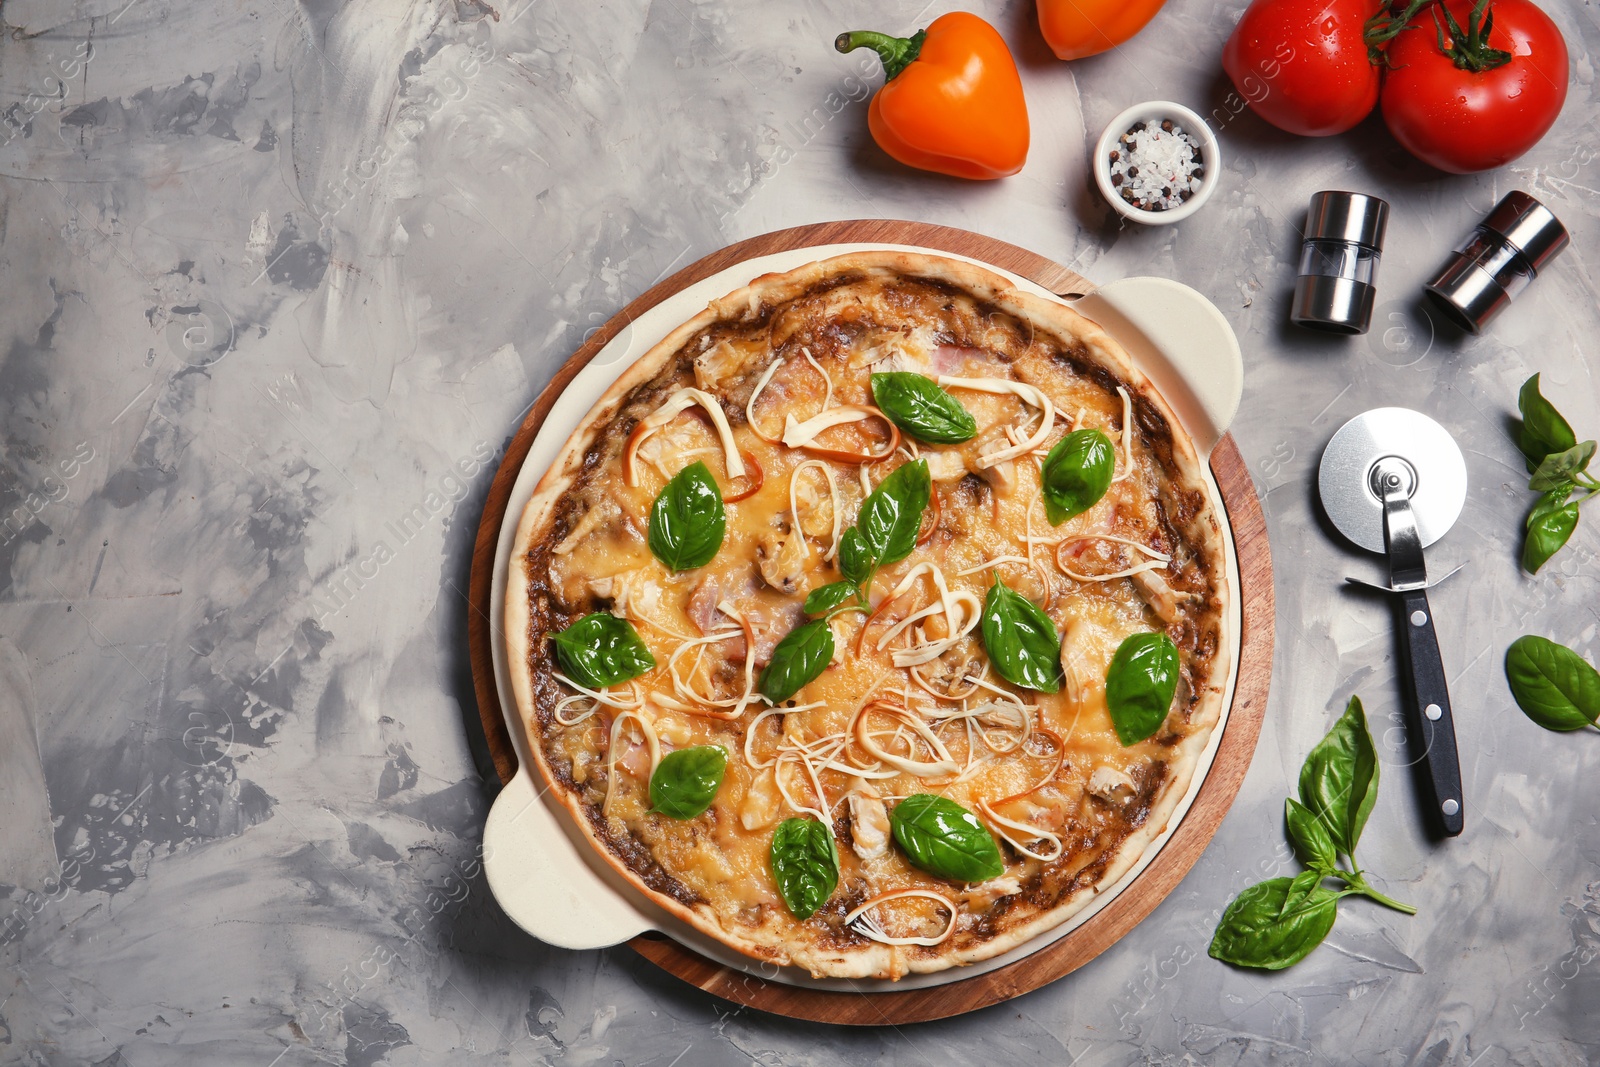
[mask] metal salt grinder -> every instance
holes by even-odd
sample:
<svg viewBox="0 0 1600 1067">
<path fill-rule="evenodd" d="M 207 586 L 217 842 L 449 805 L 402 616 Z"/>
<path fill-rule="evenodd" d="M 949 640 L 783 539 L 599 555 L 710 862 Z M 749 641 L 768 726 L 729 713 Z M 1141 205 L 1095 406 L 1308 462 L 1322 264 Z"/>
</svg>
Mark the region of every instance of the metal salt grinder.
<svg viewBox="0 0 1600 1067">
<path fill-rule="evenodd" d="M 1447 680 L 1427 590 L 1453 575 L 1459 567 L 1430 582 L 1422 550 L 1445 535 L 1461 513 L 1468 488 L 1464 457 L 1448 431 L 1424 414 L 1404 408 L 1377 408 L 1354 417 L 1336 432 L 1324 451 L 1318 471 L 1320 497 L 1328 517 L 1344 536 L 1361 548 L 1388 556 L 1390 583 L 1384 586 L 1349 577 L 1346 581 L 1393 595 L 1411 696 L 1409 727 L 1427 772 L 1434 823 L 1448 836 L 1460 835 L 1464 826 L 1463 790 Z"/>
<path fill-rule="evenodd" d="M 1569 244 L 1569 233 L 1549 209 L 1527 193 L 1514 190 L 1505 196 L 1453 255 L 1447 264 L 1423 290 L 1436 307 L 1464 330 L 1477 334 L 1502 310 Z"/>
<path fill-rule="evenodd" d="M 1378 197 L 1345 191 L 1320 191 L 1311 197 L 1290 319 L 1302 327 L 1339 334 L 1362 334 L 1368 331 L 1375 300 L 1375 279 L 1385 234 L 1389 204 Z"/>
</svg>

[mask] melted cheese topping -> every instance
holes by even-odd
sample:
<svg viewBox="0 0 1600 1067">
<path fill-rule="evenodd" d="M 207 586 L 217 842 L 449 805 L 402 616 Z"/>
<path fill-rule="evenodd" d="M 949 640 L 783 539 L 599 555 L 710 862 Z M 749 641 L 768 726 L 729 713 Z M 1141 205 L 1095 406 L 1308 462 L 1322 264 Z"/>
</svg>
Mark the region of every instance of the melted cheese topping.
<svg viewBox="0 0 1600 1067">
<path fill-rule="evenodd" d="M 841 889 L 810 922 L 845 944 L 862 937 L 898 947 L 936 945 L 967 932 L 977 916 L 1041 873 L 1080 871 L 1129 828 L 1127 810 L 1088 792 L 1096 770 L 1146 782 L 1187 729 L 1181 697 L 1158 736 L 1125 749 L 1116 738 L 1105 702 L 1105 671 L 1120 642 L 1134 632 L 1201 626 L 1200 596 L 1184 599 L 1178 627 L 1164 625 L 1129 574 L 1151 567 L 1191 591 L 1197 571 L 1193 552 L 1168 528 L 1160 500 L 1164 477 L 1122 396 L 1020 341 L 1006 353 L 977 346 L 916 347 L 910 334 L 859 329 L 845 337 L 795 325 L 782 345 L 732 370 L 727 359 L 695 363 L 699 388 L 658 389 L 638 424 L 671 438 L 626 477 L 619 433 L 572 494 L 573 525 L 590 524 L 544 557 L 550 590 L 569 617 L 609 608 L 630 618 L 660 666 L 610 694 L 562 689 L 576 699 L 543 728 L 545 750 L 591 798 L 602 798 L 611 825 L 644 843 L 657 863 L 732 926 L 779 928 L 795 924 L 776 894 L 768 859 L 775 822 L 801 813 L 816 816 L 840 839 Z M 784 707 L 769 707 L 751 688 L 777 640 L 806 620 L 801 605 L 808 591 L 840 579 L 833 560 L 841 529 L 853 523 L 867 489 L 913 453 L 893 445 L 871 402 L 868 376 L 887 350 L 899 364 L 939 377 L 975 416 L 980 434 L 962 445 L 915 445 L 923 459 L 968 473 L 935 484 L 937 525 L 908 559 L 879 571 L 871 591 L 877 611 L 837 616 L 835 660 Z M 853 849 L 852 810 L 872 810 L 863 790 L 887 805 L 919 791 L 945 795 L 984 819 L 1001 843 L 1007 871 L 996 892 L 972 896 L 913 867 L 898 847 Z M 765 471 L 761 489 L 727 507 L 726 540 L 709 565 L 675 575 L 653 558 L 644 538 L 650 507 L 668 477 L 708 449 L 726 456 L 726 475 L 745 452 Z M 1004 684 L 989 668 L 977 623 L 992 573 L 1046 610 L 1063 634 L 1064 686 L 1053 695 Z M 1098 504 L 1056 528 L 1045 521 L 1037 459 L 1073 425 L 1101 426 L 1119 442 L 1118 478 Z M 658 760 L 660 752 L 695 744 L 720 744 L 730 753 L 725 780 L 708 814 L 683 823 L 649 812 L 648 771 Z M 896 321 L 880 294 L 832 290 L 811 313 L 816 324 L 841 314 Z M 833 447 L 823 457 L 801 448 L 826 429 Z M 837 455 L 877 456 L 896 451 L 873 470 Z M 711 423 L 675 415 L 698 402 Z M 991 469 L 1013 460 L 1005 492 Z M 777 324 L 750 337 L 781 338 Z"/>
</svg>

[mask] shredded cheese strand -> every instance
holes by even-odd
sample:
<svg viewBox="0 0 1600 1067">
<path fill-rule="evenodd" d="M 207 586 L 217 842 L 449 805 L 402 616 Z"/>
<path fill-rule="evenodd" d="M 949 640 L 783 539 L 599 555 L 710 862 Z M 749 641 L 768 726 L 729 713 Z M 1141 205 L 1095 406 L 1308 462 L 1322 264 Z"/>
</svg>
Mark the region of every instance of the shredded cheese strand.
<svg viewBox="0 0 1600 1067">
<path fill-rule="evenodd" d="M 699 404 L 710 417 L 723 448 L 727 472 L 730 478 L 744 477 L 745 468 L 721 405 L 713 396 L 697 388 L 685 387 L 674 391 L 658 409 L 639 423 L 631 434 L 624 450 L 623 465 L 625 480 L 629 486 L 637 485 L 634 457 L 643 441 L 669 423 L 690 406 Z"/>
<path fill-rule="evenodd" d="M 1055 407 L 1050 398 L 1039 389 L 1030 384 L 995 378 L 963 378 L 941 374 L 937 380 L 939 385 L 966 389 L 998 395 L 1011 394 L 1041 410 L 1043 416 L 1038 429 L 1032 436 L 1017 445 L 979 457 L 978 466 L 983 470 L 1031 453 L 1042 445 L 1054 429 Z"/>
<path fill-rule="evenodd" d="M 804 461 L 795 467 L 791 475 L 789 487 L 789 500 L 795 524 L 799 529 L 801 541 L 809 558 L 810 549 L 800 517 L 796 496 L 796 485 L 803 472 L 809 469 L 820 470 L 826 480 L 830 495 L 832 518 L 831 544 L 828 550 L 821 558 L 825 561 L 831 561 L 837 553 L 841 536 L 842 512 L 837 483 L 829 465 L 820 460 L 811 459 Z"/>
<path fill-rule="evenodd" d="M 1124 455 L 1124 464 L 1122 473 L 1113 477 L 1112 484 L 1125 480 L 1131 476 L 1133 469 L 1133 460 L 1131 448 L 1131 432 L 1132 410 L 1131 399 L 1124 386 L 1118 385 L 1116 390 L 1121 397 L 1123 402 L 1122 444 Z"/>
<path fill-rule="evenodd" d="M 844 921 L 845 925 L 874 941 L 891 946 L 906 945 L 937 946 L 947 940 L 955 930 L 958 911 L 954 902 L 942 894 L 926 889 L 901 889 L 882 894 L 872 898 L 847 914 Z M 930 899 L 940 904 L 948 910 L 950 917 L 943 932 L 937 937 L 897 937 L 889 936 L 879 920 L 869 912 L 882 904 L 892 900 L 912 897 Z"/>
<path fill-rule="evenodd" d="M 1005 839 L 1018 853 L 1043 862 L 1051 862 L 1060 858 L 1064 851 L 1063 842 L 1058 835 L 1038 827 L 999 815 L 986 800 L 980 799 L 975 805 L 979 812 L 991 825 L 998 835 Z M 1054 848 L 1048 855 L 1032 850 L 1025 842 L 1045 840 Z M 1027 834 L 1032 836 L 1020 839 L 1015 834 Z"/>
<path fill-rule="evenodd" d="M 777 436 L 768 436 L 760 429 L 754 413 L 754 406 L 757 399 L 767 386 L 774 375 L 783 365 L 785 361 L 783 357 L 777 357 L 769 366 L 759 379 L 746 405 L 747 424 L 758 438 L 769 444 L 777 444 L 781 438 Z"/>
<path fill-rule="evenodd" d="M 629 719 L 637 722 L 650 751 L 651 761 L 649 773 L 644 778 L 648 782 L 659 765 L 661 757 L 659 740 L 652 724 L 637 711 L 629 710 L 620 713 L 612 722 L 607 749 L 606 771 L 607 775 L 606 791 L 602 806 L 602 814 L 609 817 L 615 782 L 615 755 L 621 727 Z"/>
</svg>

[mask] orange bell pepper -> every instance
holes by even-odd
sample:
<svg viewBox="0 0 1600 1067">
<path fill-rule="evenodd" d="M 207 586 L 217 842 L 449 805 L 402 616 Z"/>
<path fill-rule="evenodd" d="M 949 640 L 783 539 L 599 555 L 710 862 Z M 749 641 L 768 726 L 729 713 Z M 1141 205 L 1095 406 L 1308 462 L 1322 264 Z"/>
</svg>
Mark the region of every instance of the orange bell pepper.
<svg viewBox="0 0 1600 1067">
<path fill-rule="evenodd" d="M 908 39 L 870 31 L 842 33 L 834 42 L 838 51 L 846 53 L 862 47 L 872 47 L 883 61 L 886 80 L 869 107 L 869 128 L 875 140 L 891 157 L 913 167 L 970 179 L 993 179 L 1017 173 L 1025 164 L 1030 136 L 1025 100 L 1017 67 L 1002 37 L 988 22 L 967 12 L 944 14 Z"/>
<path fill-rule="evenodd" d="M 1037 11 L 1042 35 L 1057 57 L 1064 60 L 1078 59 L 1102 53 L 1127 41 L 1140 32 L 1164 4 L 1166 0 L 1037 0 Z"/>
</svg>

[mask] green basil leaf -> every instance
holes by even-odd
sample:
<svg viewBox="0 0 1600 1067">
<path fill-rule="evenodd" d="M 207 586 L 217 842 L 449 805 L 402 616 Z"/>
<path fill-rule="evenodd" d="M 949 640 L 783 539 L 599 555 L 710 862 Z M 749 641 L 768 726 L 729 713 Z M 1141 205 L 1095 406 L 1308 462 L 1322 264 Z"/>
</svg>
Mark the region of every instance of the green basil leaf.
<svg viewBox="0 0 1600 1067">
<path fill-rule="evenodd" d="M 714 558 L 724 539 L 726 520 L 722 495 L 710 471 L 703 462 L 696 461 L 680 471 L 663 488 L 654 501 L 649 520 L 648 541 L 652 554 L 672 571 L 683 571 L 703 566 Z"/>
<path fill-rule="evenodd" d="M 1037 605 L 1001 582 L 997 572 L 985 600 L 981 623 L 983 641 L 991 662 L 1000 676 L 1013 684 L 1038 691 L 1052 693 L 1058 691 L 1061 679 L 1060 653 L 1061 639 L 1052 621 Z"/>
<path fill-rule="evenodd" d="M 1535 374 L 1524 383 L 1519 393 L 1518 406 L 1523 420 L 1518 443 L 1528 462 L 1530 472 L 1548 455 L 1565 451 L 1577 444 L 1575 435 L 1569 424 L 1539 391 L 1539 375 Z"/>
<path fill-rule="evenodd" d="M 1042 484 L 1048 522 L 1057 525 L 1089 509 L 1102 498 L 1109 487 L 1114 474 L 1115 448 L 1107 436 L 1097 429 L 1082 429 L 1071 432 L 1050 450 L 1042 467 Z"/>
<path fill-rule="evenodd" d="M 1246 888 L 1224 911 L 1209 948 L 1210 957 L 1238 966 L 1274 970 L 1284 969 L 1302 960 L 1326 937 L 1336 919 L 1338 894 L 1320 885 L 1321 873 L 1309 870 L 1296 879 L 1277 878 Z M 1316 885 L 1308 885 L 1308 876 L 1316 879 Z"/>
<path fill-rule="evenodd" d="M 1529 489 L 1541 492 L 1555 490 L 1570 489 L 1574 482 L 1574 476 L 1586 469 L 1596 450 L 1596 442 L 1591 440 L 1579 443 L 1563 451 L 1546 455 L 1535 469 L 1529 482 Z"/>
<path fill-rule="evenodd" d="M 1553 731 L 1577 730 L 1600 721 L 1600 673 L 1571 649 L 1541 637 L 1528 634 L 1514 641 L 1506 653 L 1505 670 L 1512 694 L 1521 710 L 1536 724 Z"/>
<path fill-rule="evenodd" d="M 1527 530 L 1522 555 L 1522 566 L 1530 573 L 1536 573 L 1570 538 L 1578 523 L 1580 515 L 1578 501 L 1568 502 L 1570 484 L 1565 488 L 1545 492 L 1529 516 L 1526 523 Z"/>
<path fill-rule="evenodd" d="M 853 526 L 843 532 L 837 557 L 840 573 L 846 581 L 858 585 L 871 575 L 874 563 L 872 551 L 866 543 L 859 529 Z"/>
<path fill-rule="evenodd" d="M 656 667 L 656 661 L 629 622 L 608 613 L 595 613 L 578 620 L 561 632 L 551 635 L 559 665 L 567 676 L 582 685 L 595 689 L 604 688 L 643 674 Z"/>
<path fill-rule="evenodd" d="M 835 842 L 827 828 L 817 818 L 787 818 L 780 823 L 774 835 L 769 855 L 771 870 L 785 904 L 795 918 L 803 921 L 811 917 L 829 898 L 837 886 L 839 875 L 839 860 Z"/>
<path fill-rule="evenodd" d="M 1114 728 L 1122 744 L 1128 746 L 1147 739 L 1159 729 L 1169 713 L 1179 679 L 1179 658 L 1176 646 L 1165 633 L 1145 632 L 1132 634 L 1121 643 L 1108 668 L 1106 683 L 1106 700 Z"/>
<path fill-rule="evenodd" d="M 1380 769 L 1360 698 L 1352 696 L 1345 711 L 1333 728 L 1312 750 L 1304 762 L 1299 779 L 1300 801 L 1322 821 L 1339 851 L 1351 856 L 1376 799 Z"/>
<path fill-rule="evenodd" d="M 859 510 L 855 529 L 879 566 L 889 565 L 907 557 L 915 547 L 924 512 L 930 501 L 931 479 L 926 460 L 904 464 L 888 475 L 866 499 Z"/>
<path fill-rule="evenodd" d="M 913 372 L 872 373 L 870 383 L 876 406 L 907 434 L 923 442 L 942 444 L 959 443 L 970 439 L 977 434 L 977 421 L 958 400 L 929 377 Z"/>
<path fill-rule="evenodd" d="M 812 590 L 805 599 L 803 609 L 806 614 L 812 616 L 825 615 L 851 601 L 856 599 L 858 592 L 856 584 L 846 580 L 825 585 Z"/>
<path fill-rule="evenodd" d="M 770 661 L 760 676 L 757 689 L 772 703 L 776 704 L 788 699 L 823 672 L 834 655 L 834 635 L 827 621 L 820 619 L 805 624 L 791 631 L 775 647 Z"/>
<path fill-rule="evenodd" d="M 898 803 L 891 814 L 891 828 L 894 839 L 915 866 L 938 877 L 969 883 L 978 883 L 1000 876 L 1006 870 L 998 847 L 989 831 L 974 814 L 955 802 L 937 795 L 923 793 L 911 795 Z"/>
<path fill-rule="evenodd" d="M 724 779 L 727 754 L 722 747 L 711 745 L 700 745 L 674 751 L 662 758 L 650 780 L 652 810 L 678 820 L 695 819 L 710 806 Z"/>
<path fill-rule="evenodd" d="M 1338 850 L 1326 826 L 1311 810 L 1292 798 L 1285 798 L 1285 819 L 1290 837 L 1300 858 L 1315 871 L 1333 871 L 1337 866 Z"/>
</svg>

